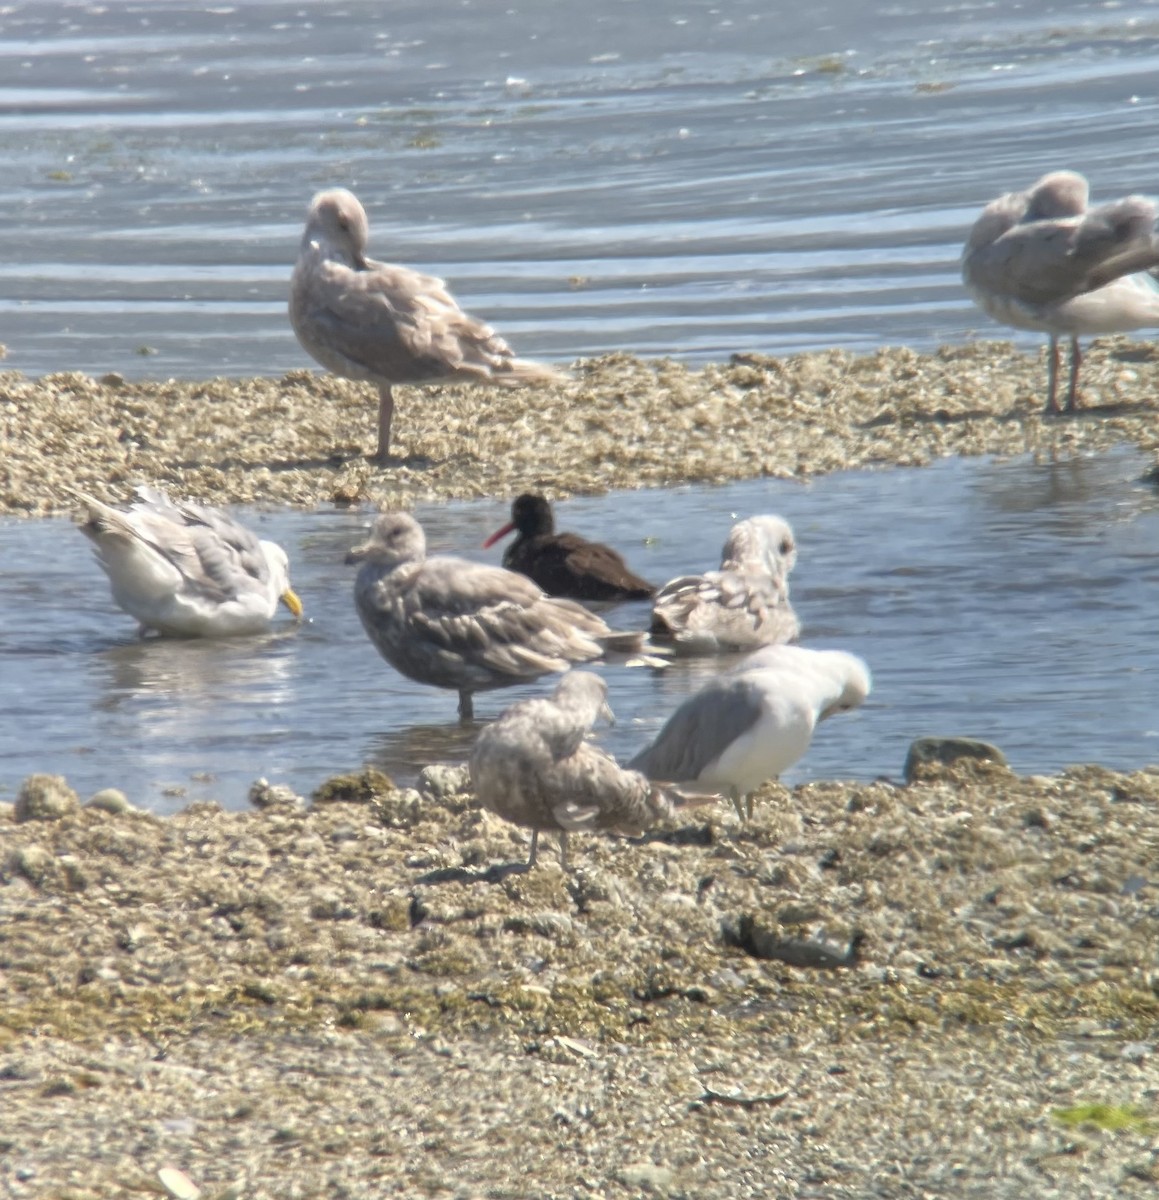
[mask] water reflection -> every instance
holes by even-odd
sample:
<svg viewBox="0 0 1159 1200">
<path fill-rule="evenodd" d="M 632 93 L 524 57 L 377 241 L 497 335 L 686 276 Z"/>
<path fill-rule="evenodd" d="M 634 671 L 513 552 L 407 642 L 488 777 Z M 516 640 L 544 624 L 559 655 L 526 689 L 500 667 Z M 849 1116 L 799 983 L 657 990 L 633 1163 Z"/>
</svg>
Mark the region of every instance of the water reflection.
<svg viewBox="0 0 1159 1200">
<path fill-rule="evenodd" d="M 272 706 L 294 703 L 292 660 L 286 641 L 296 636 L 296 629 L 261 637 L 215 640 L 187 640 L 150 637 L 112 647 L 88 658 L 96 689 L 101 695 L 95 706 L 108 712 L 144 703 L 152 714 L 173 706 L 186 710 L 219 705 L 225 696 L 235 704 Z"/>
</svg>

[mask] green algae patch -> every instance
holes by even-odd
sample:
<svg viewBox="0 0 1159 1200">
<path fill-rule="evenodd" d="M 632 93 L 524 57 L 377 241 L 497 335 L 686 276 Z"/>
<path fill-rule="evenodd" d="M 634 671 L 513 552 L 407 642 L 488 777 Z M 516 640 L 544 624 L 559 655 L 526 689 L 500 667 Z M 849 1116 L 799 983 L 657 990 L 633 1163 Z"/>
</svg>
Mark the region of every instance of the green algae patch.
<svg viewBox="0 0 1159 1200">
<path fill-rule="evenodd" d="M 1052 1115 L 1055 1120 L 1066 1127 L 1089 1126 L 1108 1132 L 1125 1131 L 1146 1134 L 1159 1133 L 1159 1123 L 1152 1114 L 1138 1107 L 1097 1103 L 1087 1103 L 1053 1110 Z"/>
</svg>

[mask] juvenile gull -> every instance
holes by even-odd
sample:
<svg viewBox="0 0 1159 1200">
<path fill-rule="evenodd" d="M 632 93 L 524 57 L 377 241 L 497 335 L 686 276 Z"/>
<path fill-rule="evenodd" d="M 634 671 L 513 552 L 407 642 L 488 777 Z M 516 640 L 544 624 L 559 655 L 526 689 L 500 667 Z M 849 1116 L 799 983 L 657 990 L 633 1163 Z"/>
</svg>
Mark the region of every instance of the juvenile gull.
<svg viewBox="0 0 1159 1200">
<path fill-rule="evenodd" d="M 630 570 L 618 552 L 606 545 L 570 532 L 555 532 L 551 505 L 543 495 L 524 493 L 516 498 L 511 509 L 512 519 L 488 538 L 483 545 L 487 549 L 515 529 L 519 535 L 503 552 L 503 566 L 526 575 L 550 595 L 590 601 L 613 601 L 651 598 L 655 591 L 653 586 Z"/>
<path fill-rule="evenodd" d="M 355 604 L 365 629 L 383 657 L 400 673 L 418 682 L 459 691 L 459 715 L 465 720 L 472 719 L 474 692 L 529 682 L 547 673 L 565 671 L 573 664 L 600 658 L 608 644 L 637 649 L 642 635 L 614 633 L 601 618 L 574 601 L 550 598 L 525 575 L 451 556 L 427 557 L 424 532 L 418 522 L 407 513 L 384 513 L 375 520 L 369 540 L 349 553 L 347 563 L 362 563 L 355 584 Z"/>
<path fill-rule="evenodd" d="M 278 544 L 262 540 L 218 508 L 173 501 L 160 489 L 138 486 L 127 510 L 111 507 L 82 492 L 73 493 L 87 507 L 87 518 L 79 529 L 93 542 L 96 559 L 109 578 L 114 600 L 146 630 L 153 629 L 165 635 L 224 637 L 266 631 L 281 601 L 297 619 L 303 615 L 302 603 L 290 587 L 287 554 Z"/>
<path fill-rule="evenodd" d="M 1159 281 L 1152 273 L 1159 264 L 1159 236 L 1156 231 L 1156 204 L 1137 194 L 1088 209 L 1088 180 L 1073 171 L 1057 171 L 1044 175 L 1027 191 L 1004 194 L 987 205 L 971 230 L 962 254 L 962 277 L 975 303 L 995 320 L 1018 328 L 1048 333 L 1050 340 L 1046 413 L 1058 413 L 1059 337 L 1070 338 L 1070 370 L 1065 411 L 1075 410 L 1081 356 L 1079 337 L 1159 326 Z"/>
<path fill-rule="evenodd" d="M 735 523 L 723 547 L 720 570 L 677 578 L 664 585 L 654 599 L 650 636 L 658 643 L 670 643 L 676 652 L 686 654 L 709 654 L 732 650 L 744 650 L 793 640 L 799 633 L 799 622 L 789 603 L 787 578 L 796 560 L 796 545 L 790 525 L 777 515 L 761 515 Z"/>
<path fill-rule="evenodd" d="M 485 324 L 462 311 L 441 280 L 400 266 L 377 262 L 366 255 L 369 232 L 366 214 L 358 199 L 347 189 L 330 189 L 313 196 L 291 283 L 289 317 L 300 344 L 315 360 L 342 377 L 376 384 L 380 398 L 376 461 L 385 462 L 389 454 L 394 384 L 490 383 L 507 386 L 564 381 L 568 377 L 547 366 L 516 358 L 508 344 Z"/>
<path fill-rule="evenodd" d="M 516 702 L 477 735 L 469 765 L 474 792 L 482 805 L 506 819 L 533 831 L 527 870 L 535 865 L 540 831 L 558 833 L 561 864 L 566 872 L 568 832 L 604 830 L 630 836 L 640 834 L 662 819 L 669 818 L 680 808 L 711 802 L 716 797 L 684 795 L 651 782 L 640 772 L 621 768 L 612 756 L 585 740 L 599 716 L 612 720 L 605 680 L 588 671 L 571 671 L 559 682 L 551 697 Z"/>
<path fill-rule="evenodd" d="M 741 816 L 741 799 L 747 799 L 747 814 L 752 816 L 752 793 L 764 782 L 775 778 L 806 753 L 817 723 L 836 713 L 857 708 L 872 688 L 869 670 L 861 659 L 847 652 L 778 645 L 757 649 L 729 672 L 710 681 L 674 712 L 651 745 L 637 754 L 628 765 L 653 779 L 702 785 L 727 791 Z"/>
</svg>

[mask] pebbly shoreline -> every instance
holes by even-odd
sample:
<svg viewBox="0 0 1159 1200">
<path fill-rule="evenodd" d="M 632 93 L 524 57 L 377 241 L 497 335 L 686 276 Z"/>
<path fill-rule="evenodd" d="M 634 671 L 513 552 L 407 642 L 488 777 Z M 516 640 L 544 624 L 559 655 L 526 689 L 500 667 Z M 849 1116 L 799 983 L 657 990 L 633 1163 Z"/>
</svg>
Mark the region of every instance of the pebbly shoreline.
<svg viewBox="0 0 1159 1200">
<path fill-rule="evenodd" d="M 420 790 L 400 789 L 372 771 L 330 781 L 311 801 L 256 784 L 246 813 L 198 803 L 168 818 L 132 810 L 112 798 L 85 808 L 63 781 L 37 777 L 0 816 L 0 1195 L 87 1198 L 167 1193 L 159 1171 L 180 1167 L 209 1197 L 522 1197 L 1123 1196 L 1152 1194 L 1159 1175 L 1156 940 L 1159 772 L 1076 767 L 1056 777 L 1025 777 L 986 763 L 922 767 L 915 783 L 767 785 L 744 826 L 725 805 L 638 840 L 578 837 L 569 877 L 547 851 L 529 876 L 492 869 L 526 857 L 526 834 L 480 810 L 453 771 L 427 771 Z M 399 394 L 398 446 L 425 458 L 382 470 L 358 455 L 373 447 L 374 404 L 368 389 L 300 371 L 280 380 L 145 383 L 0 375 L 0 512 L 35 516 L 70 509 L 63 483 L 115 500 L 142 479 L 215 503 L 408 505 L 419 499 L 509 495 L 532 485 L 552 494 L 929 462 L 941 454 L 1081 454 L 1129 441 L 1152 453 L 1159 443 L 1159 350 L 1114 339 L 1098 344 L 1085 365 L 1087 409 L 1071 418 L 1041 419 L 1042 362 L 1002 344 L 854 356 L 835 351 L 780 360 L 749 356 L 701 369 L 614 356 L 580 365 L 574 386 L 527 393 L 464 389 Z M 1116 1132 L 1057 1115 L 1085 1102 L 1114 1106 L 1126 1123 Z"/>
<path fill-rule="evenodd" d="M 453 771 L 428 772 L 421 791 L 397 789 L 375 772 L 332 780 L 309 806 L 283 789 L 255 786 L 253 811 L 230 813 L 205 803 L 164 818 L 110 804 L 82 808 L 62 780 L 36 776 L 0 815 L 0 1083 L 4 1099 L 0 1191 L 11 1196 L 97 1197 L 156 1192 L 161 1168 L 178 1167 L 214 1196 L 286 1197 L 371 1195 L 493 1197 L 1147 1195 L 1159 1175 L 1156 1124 L 1142 1115 L 1118 1133 L 1063 1123 L 1057 1112 L 1088 1102 L 1154 1112 L 1159 980 L 1154 954 L 1159 773 L 1077 768 L 1053 778 L 1025 778 L 987 763 L 923 767 L 915 783 L 767 785 L 744 826 L 725 805 L 637 840 L 578 836 L 568 877 L 550 854 L 527 876 L 493 869 L 525 857 L 527 835 L 478 808 Z M 826 970 L 854 942 L 850 965 Z"/>
<path fill-rule="evenodd" d="M 1018 352 L 1008 343 L 980 343 L 922 354 L 900 347 L 860 356 L 837 350 L 779 359 L 750 354 L 700 368 L 615 354 L 577 364 L 572 384 L 519 391 L 473 388 L 401 389 L 394 422 L 399 464 L 378 468 L 364 458 L 374 446 L 375 399 L 370 387 L 300 370 L 278 379 L 133 381 L 68 373 L 32 380 L 12 372 L 0 374 L 0 513 L 39 515 L 69 510 L 65 484 L 117 501 L 139 480 L 165 486 L 199 501 L 303 506 L 368 503 L 386 507 L 450 498 L 509 497 L 532 487 L 557 496 L 611 489 L 744 479 L 761 475 L 805 476 L 849 468 L 923 464 L 945 455 L 1081 454 L 1128 442 L 1150 453 L 1159 449 L 1159 347 L 1116 338 L 1097 341 L 1084 364 L 1084 410 L 1073 416 L 1045 420 L 1041 413 L 1046 374 L 1040 356 Z"/>
</svg>

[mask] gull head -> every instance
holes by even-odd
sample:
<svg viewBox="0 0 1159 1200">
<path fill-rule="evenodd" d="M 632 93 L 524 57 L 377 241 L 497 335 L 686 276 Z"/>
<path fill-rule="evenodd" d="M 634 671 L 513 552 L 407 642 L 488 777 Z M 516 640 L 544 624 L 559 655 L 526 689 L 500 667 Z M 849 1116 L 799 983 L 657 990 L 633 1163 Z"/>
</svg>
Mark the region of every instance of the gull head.
<svg viewBox="0 0 1159 1200">
<path fill-rule="evenodd" d="M 563 676 L 553 693 L 553 700 L 560 707 L 575 713 L 589 729 L 601 716 L 610 724 L 614 724 L 614 715 L 607 701 L 607 685 L 604 679 L 592 672 L 573 670 Z"/>
<path fill-rule="evenodd" d="M 1077 172 L 1064 170 L 1047 173 L 1030 188 L 1024 221 L 1051 220 L 1081 216 L 1087 209 L 1089 198 L 1089 187 L 1087 179 Z"/>
<path fill-rule="evenodd" d="M 772 514 L 755 516 L 739 522 L 732 527 L 722 550 L 721 565 L 722 570 L 761 571 L 774 578 L 785 579 L 792 570 L 797 556 L 795 539 L 790 525 L 781 517 Z"/>
<path fill-rule="evenodd" d="M 301 600 L 290 586 L 288 554 L 279 544 L 266 540 L 261 540 L 260 545 L 269 568 L 274 591 L 280 600 L 297 620 L 301 620 L 304 610 Z"/>
<path fill-rule="evenodd" d="M 370 536 L 366 542 L 351 549 L 345 559 L 347 566 L 367 561 L 390 569 L 406 563 L 423 561 L 426 554 L 425 535 L 420 525 L 410 514 L 401 512 L 389 512 L 380 515 L 372 526 Z"/>
<path fill-rule="evenodd" d="M 335 188 L 317 193 L 312 199 L 303 236 L 303 246 L 314 243 L 359 266 L 363 265 L 369 234 L 368 222 L 365 211 L 356 196 L 347 189 Z"/>
<path fill-rule="evenodd" d="M 825 658 L 827 671 L 831 673 L 835 686 L 833 699 L 821 710 L 818 720 L 823 720 L 837 713 L 853 710 L 861 705 L 869 695 L 872 687 L 871 675 L 867 664 L 857 656 L 843 651 L 819 651 Z"/>
</svg>

